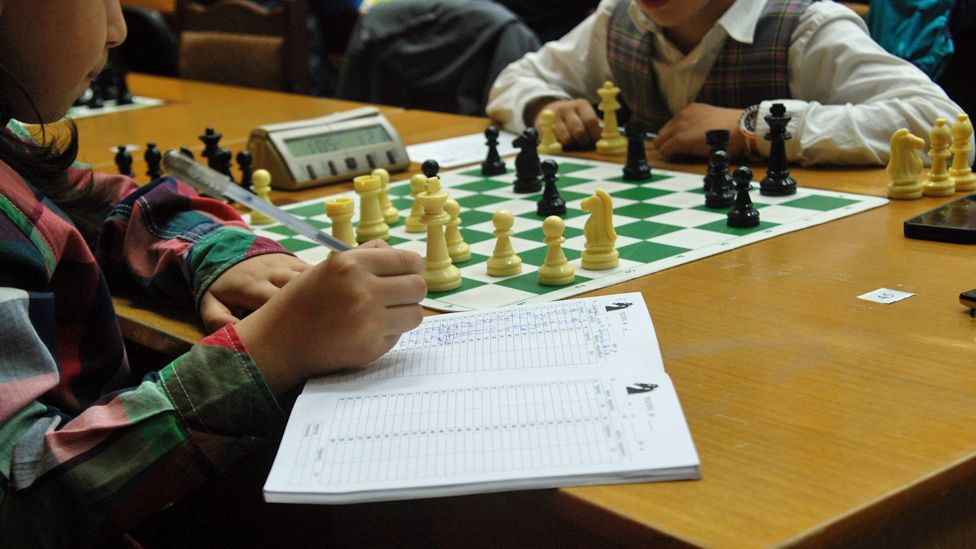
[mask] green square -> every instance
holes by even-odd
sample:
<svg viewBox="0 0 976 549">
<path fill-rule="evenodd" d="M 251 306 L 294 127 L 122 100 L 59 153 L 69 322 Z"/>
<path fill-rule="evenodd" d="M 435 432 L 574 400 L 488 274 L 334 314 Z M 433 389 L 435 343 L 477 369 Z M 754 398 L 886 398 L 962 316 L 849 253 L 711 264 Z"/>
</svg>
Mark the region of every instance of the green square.
<svg viewBox="0 0 976 549">
<path fill-rule="evenodd" d="M 661 181 L 665 181 L 673 178 L 673 176 L 655 173 L 652 169 L 652 175 L 650 179 L 641 181 L 625 180 L 622 175 L 607 179 L 610 181 L 635 185 L 647 185 L 656 183 Z"/>
<path fill-rule="evenodd" d="M 525 264 L 537 266 L 542 266 L 545 262 L 545 258 L 548 250 L 548 246 L 542 246 L 518 254 Z M 563 250 L 565 255 L 570 262 L 581 257 L 581 251 L 564 247 Z"/>
<path fill-rule="evenodd" d="M 545 236 L 541 225 L 535 228 L 515 234 L 516 237 L 535 242 L 543 242 Z M 566 226 L 563 235 L 567 240 L 583 234 L 583 230 L 578 228 Z"/>
<path fill-rule="evenodd" d="M 635 218 L 645 218 L 659 215 L 678 210 L 678 208 L 667 206 L 643 203 L 637 203 L 620 207 L 614 209 L 614 214 Z"/>
<path fill-rule="evenodd" d="M 642 263 L 649 263 L 670 257 L 689 251 L 688 249 L 658 243 L 648 242 L 638 242 L 618 249 L 621 258 Z"/>
<path fill-rule="evenodd" d="M 481 193 L 509 187 L 514 184 L 511 182 L 506 182 L 490 179 L 484 179 L 451 187 L 457 189 Z"/>
<path fill-rule="evenodd" d="M 642 220 L 616 227 L 614 231 L 619 235 L 646 240 L 652 238 L 683 229 L 682 227 Z"/>
<path fill-rule="evenodd" d="M 471 253 L 471 257 L 467 261 L 461 262 L 454 262 L 453 264 L 459 268 L 462 268 L 468 266 L 486 262 L 490 257 L 474 253 Z"/>
<path fill-rule="evenodd" d="M 414 202 L 412 198 L 395 198 L 391 200 L 393 206 L 402 212 L 409 212 L 412 207 Z"/>
<path fill-rule="evenodd" d="M 462 277 L 462 284 L 457 288 L 452 290 L 441 292 L 428 291 L 428 297 L 434 299 L 444 297 L 471 289 L 481 286 L 487 283 L 475 280 Z"/>
<path fill-rule="evenodd" d="M 274 226 L 260 229 L 263 231 L 274 233 L 287 237 L 291 236 L 295 236 L 297 233 L 293 230 L 283 225 L 276 225 Z"/>
<path fill-rule="evenodd" d="M 848 205 L 857 203 L 858 200 L 835 197 L 816 195 L 812 195 L 781 203 L 782 205 L 800 208 L 822 211 L 828 211 L 843 207 Z"/>
<path fill-rule="evenodd" d="M 589 280 L 588 278 L 578 275 L 576 275 L 573 283 L 562 286 L 545 286 L 538 283 L 538 272 L 526 273 L 499 281 L 498 285 L 520 290 L 539 295 L 545 294 L 560 289 Z"/>
<path fill-rule="evenodd" d="M 462 228 L 460 231 L 465 242 L 469 244 L 473 244 L 494 238 L 494 234 L 490 233 Z"/>
<path fill-rule="evenodd" d="M 466 210 L 461 212 L 460 217 L 462 222 L 462 226 L 471 226 L 491 221 L 493 215 L 492 213 L 475 210 Z"/>
<path fill-rule="evenodd" d="M 285 208 L 288 212 L 297 217 L 304 218 L 325 214 L 326 212 L 323 199 L 323 201 L 290 208 Z"/>
<path fill-rule="evenodd" d="M 673 191 L 659 189 L 648 187 L 634 187 L 629 189 L 612 193 L 612 197 L 618 197 L 637 201 L 641 201 L 654 198 L 673 193 Z"/>
<path fill-rule="evenodd" d="M 408 182 L 403 184 L 391 185 L 388 188 L 388 196 L 401 197 L 405 197 L 411 195 L 411 188 Z"/>
<path fill-rule="evenodd" d="M 761 221 L 758 225 L 754 227 L 743 228 L 729 227 L 726 220 L 720 220 L 696 227 L 697 229 L 739 236 L 745 235 L 773 227 L 779 225 L 776 223 Z"/>
<path fill-rule="evenodd" d="M 499 197 L 482 194 L 459 198 L 458 201 L 462 208 L 474 209 L 483 206 L 494 204 L 505 201 L 510 199 L 503 197 Z"/>
<path fill-rule="evenodd" d="M 278 244 L 288 251 L 294 253 L 321 246 L 319 244 L 295 238 L 286 238 L 278 241 Z"/>
<path fill-rule="evenodd" d="M 579 164 L 568 162 L 557 161 L 558 163 L 558 168 L 559 168 L 557 173 L 561 176 L 578 171 L 588 169 L 593 166 L 586 164 Z"/>
</svg>

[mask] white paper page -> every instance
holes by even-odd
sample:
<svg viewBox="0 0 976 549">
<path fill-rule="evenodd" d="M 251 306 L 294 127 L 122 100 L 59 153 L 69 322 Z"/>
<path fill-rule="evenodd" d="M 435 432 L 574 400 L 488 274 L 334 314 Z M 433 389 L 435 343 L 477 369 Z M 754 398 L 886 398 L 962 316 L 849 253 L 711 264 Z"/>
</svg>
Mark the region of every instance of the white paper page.
<svg viewBox="0 0 976 549">
<path fill-rule="evenodd" d="M 640 293 L 619 295 L 431 317 L 374 366 L 355 376 L 321 378 L 309 383 L 294 408 L 264 492 L 268 501 L 343 503 L 585 484 L 697 477 L 698 459 L 674 391 L 662 364 L 651 321 Z"/>
<path fill-rule="evenodd" d="M 453 168 L 465 165 L 483 162 L 487 155 L 486 139 L 483 133 L 463 136 L 413 145 L 406 147 L 408 155 L 413 162 L 421 163 L 427 159 L 435 159 L 441 169 Z M 518 151 L 511 143 L 517 136 L 510 132 L 500 130 L 497 149 L 500 157 L 504 157 L 514 154 Z"/>
</svg>

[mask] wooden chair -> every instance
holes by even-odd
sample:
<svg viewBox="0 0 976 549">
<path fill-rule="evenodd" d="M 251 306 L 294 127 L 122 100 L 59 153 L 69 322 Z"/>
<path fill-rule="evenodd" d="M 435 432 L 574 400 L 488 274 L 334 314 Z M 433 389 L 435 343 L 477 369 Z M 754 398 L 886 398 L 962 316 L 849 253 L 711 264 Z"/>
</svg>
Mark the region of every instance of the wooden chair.
<svg viewBox="0 0 976 549">
<path fill-rule="evenodd" d="M 302 93 L 307 93 L 309 88 L 308 41 L 306 31 L 306 0 L 283 0 L 268 9 L 248 0 L 220 0 L 203 3 L 187 0 L 176 0 L 176 20 L 180 35 L 179 67 L 181 77 L 226 84 Z"/>
</svg>

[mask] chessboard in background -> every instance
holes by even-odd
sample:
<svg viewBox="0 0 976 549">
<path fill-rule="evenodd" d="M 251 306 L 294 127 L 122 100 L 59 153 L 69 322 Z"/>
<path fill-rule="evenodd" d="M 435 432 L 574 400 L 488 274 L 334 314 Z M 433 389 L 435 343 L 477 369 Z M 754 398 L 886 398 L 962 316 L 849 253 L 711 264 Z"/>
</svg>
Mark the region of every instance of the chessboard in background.
<svg viewBox="0 0 976 549">
<path fill-rule="evenodd" d="M 575 271 L 575 281 L 567 286 L 539 285 L 538 269 L 544 264 L 548 248 L 537 204 L 544 192 L 514 193 L 515 170 L 509 168 L 504 175 L 483 176 L 479 165 L 438 173 L 442 187 L 460 206 L 460 231 L 471 250 L 470 260 L 456 264 L 462 276 L 461 286 L 451 291 L 429 293 L 422 305 L 441 311 L 475 310 L 532 302 L 553 301 L 612 285 L 793 231 L 830 221 L 888 203 L 885 198 L 802 188 L 787 196 L 763 196 L 756 192 L 751 201 L 762 217 L 757 227 L 730 228 L 726 211 L 706 208 L 701 175 L 655 169 L 650 180 L 629 182 L 623 178 L 621 164 L 562 157 L 545 157 L 557 161 L 559 193 L 566 205 L 563 251 Z M 612 197 L 619 266 L 601 271 L 582 269 L 581 257 L 585 242 L 583 228 L 589 215 L 581 209 L 580 202 L 593 194 L 597 188 L 604 188 Z M 492 216 L 499 210 L 509 210 L 514 216 L 511 243 L 522 261 L 521 273 L 504 277 L 488 276 L 486 265 L 496 244 Z M 388 193 L 401 217 L 390 225 L 389 245 L 426 254 L 426 232 L 406 232 L 404 221 L 412 209 L 411 189 L 408 180 L 389 184 Z M 280 225 L 254 227 L 256 234 L 271 237 L 305 261 L 316 264 L 326 258 L 328 250 Z M 325 231 L 332 231 L 322 198 L 289 206 L 283 209 Z M 352 192 L 330 196 L 356 198 Z M 358 223 L 358 211 L 352 219 Z"/>
<path fill-rule="evenodd" d="M 108 65 L 96 78 L 82 96 L 78 98 L 68 111 L 67 116 L 73 119 L 77 119 L 127 110 L 131 110 L 161 105 L 165 102 L 160 99 L 137 96 L 133 96 L 129 91 L 127 81 L 127 73 L 123 70 Z"/>
</svg>

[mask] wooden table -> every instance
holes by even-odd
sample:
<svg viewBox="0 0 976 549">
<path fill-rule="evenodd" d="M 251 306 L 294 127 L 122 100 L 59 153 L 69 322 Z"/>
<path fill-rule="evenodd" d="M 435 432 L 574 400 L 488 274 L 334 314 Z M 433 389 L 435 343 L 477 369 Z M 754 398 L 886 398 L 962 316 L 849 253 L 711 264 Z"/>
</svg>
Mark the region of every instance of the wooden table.
<svg viewBox="0 0 976 549">
<path fill-rule="evenodd" d="M 927 198 L 890 205 L 734 250 L 592 293 L 642 292 L 652 314 L 667 370 L 673 379 L 701 459 L 701 481 L 575 488 L 321 509 L 345 527 L 337 533 L 345 542 L 410 543 L 460 542 L 477 532 L 483 541 L 525 545 L 687 545 L 713 547 L 824 546 L 971 546 L 976 538 L 976 322 L 957 301 L 958 293 L 976 286 L 976 248 L 903 238 L 902 221 L 945 200 Z M 253 125 L 319 115 L 350 106 L 336 101 L 133 76 L 133 90 L 170 101 L 166 106 L 80 121 L 82 155 L 100 168 L 111 169 L 111 144 L 155 140 L 165 147 L 194 143 L 203 126 L 212 125 L 225 134 L 224 145 L 237 149 Z M 175 352 L 201 335 L 187 317 L 158 314 L 123 301 L 118 306 L 127 335 Z M 487 123 L 483 119 L 389 109 L 387 114 L 409 144 L 480 131 Z M 880 169 L 794 169 L 800 185 L 884 196 L 885 177 Z M 916 296 L 889 306 L 856 299 L 857 295 L 883 287 L 912 292 Z M 651 153 L 654 166 L 702 172 L 701 165 L 665 165 Z M 278 196 L 288 201 L 306 197 L 309 191 Z"/>
</svg>

